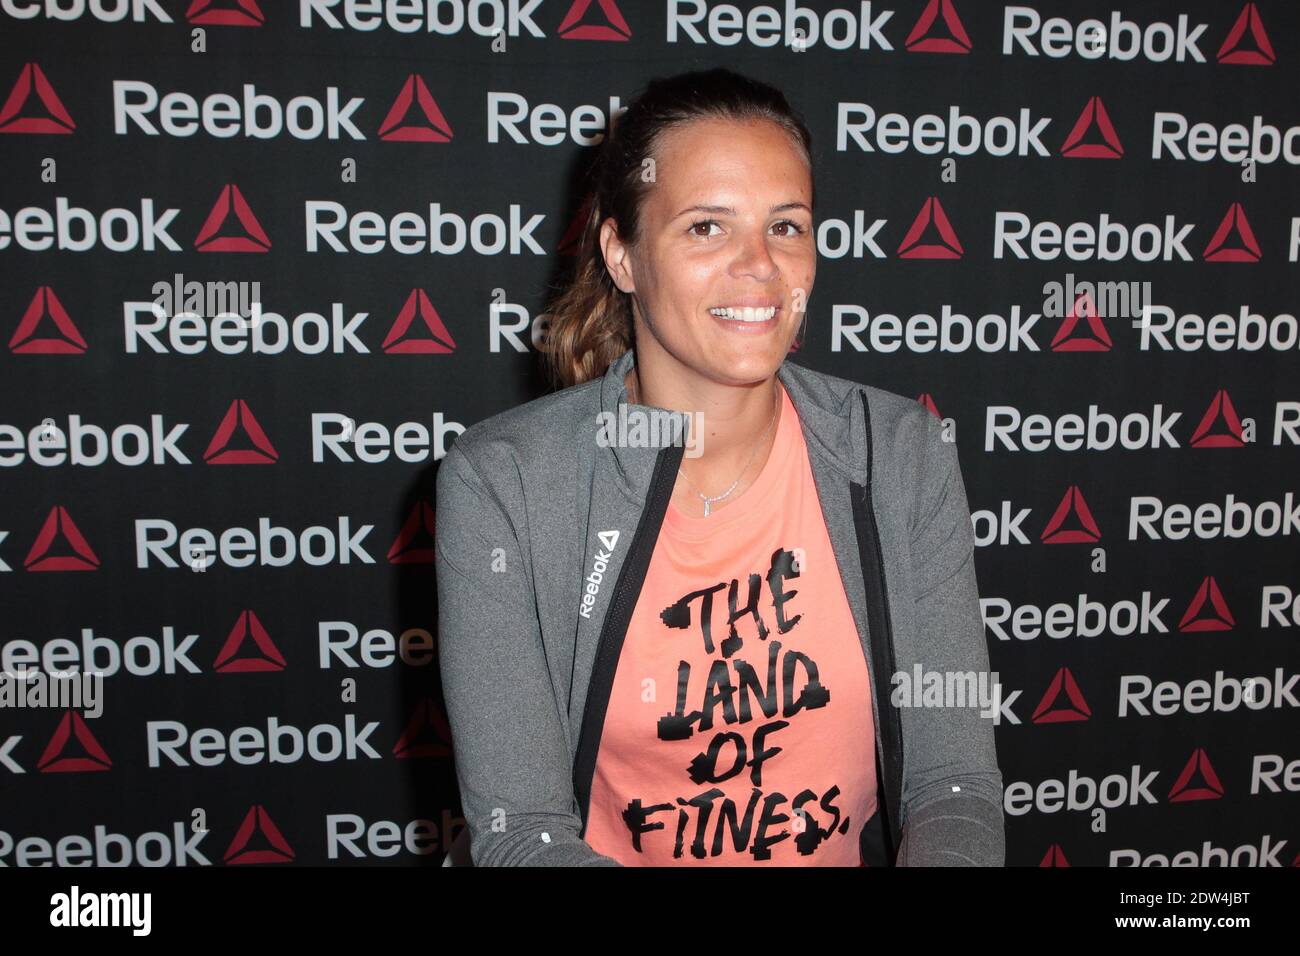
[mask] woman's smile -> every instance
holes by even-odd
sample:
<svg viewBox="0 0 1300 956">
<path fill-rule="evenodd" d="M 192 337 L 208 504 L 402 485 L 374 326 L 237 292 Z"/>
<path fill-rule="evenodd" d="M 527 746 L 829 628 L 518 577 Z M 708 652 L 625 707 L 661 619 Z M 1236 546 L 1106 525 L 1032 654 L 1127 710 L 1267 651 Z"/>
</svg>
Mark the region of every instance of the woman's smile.
<svg viewBox="0 0 1300 956">
<path fill-rule="evenodd" d="M 710 309 L 707 314 L 718 326 L 730 332 L 745 335 L 757 335 L 768 334 L 779 328 L 784 312 L 781 306 L 777 306 L 770 310 L 755 309 L 735 310 L 728 310 L 729 314 L 721 315 Z M 772 311 L 771 316 L 765 319 L 761 318 L 765 311 Z"/>
</svg>

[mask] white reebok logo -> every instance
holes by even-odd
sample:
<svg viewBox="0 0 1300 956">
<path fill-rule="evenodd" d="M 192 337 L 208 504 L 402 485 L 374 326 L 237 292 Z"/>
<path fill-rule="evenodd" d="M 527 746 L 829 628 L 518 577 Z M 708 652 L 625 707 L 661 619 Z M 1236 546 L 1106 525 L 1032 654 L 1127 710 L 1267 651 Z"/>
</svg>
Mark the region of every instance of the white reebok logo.
<svg viewBox="0 0 1300 956">
<path fill-rule="evenodd" d="M 590 619 L 594 601 L 621 533 L 615 529 L 596 533 L 604 549 L 596 552 L 592 571 L 585 579 L 585 591 L 579 611 L 580 616 Z"/>
</svg>

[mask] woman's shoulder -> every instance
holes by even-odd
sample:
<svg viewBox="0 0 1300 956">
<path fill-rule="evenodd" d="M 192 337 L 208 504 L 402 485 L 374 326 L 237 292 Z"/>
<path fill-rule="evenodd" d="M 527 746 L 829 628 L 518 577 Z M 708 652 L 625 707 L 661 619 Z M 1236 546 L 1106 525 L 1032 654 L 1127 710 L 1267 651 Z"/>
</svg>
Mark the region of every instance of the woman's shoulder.
<svg viewBox="0 0 1300 956">
<path fill-rule="evenodd" d="M 942 427 L 937 416 L 917 399 L 891 390 L 790 362 L 789 365 L 800 384 L 818 405 L 850 417 L 857 423 L 864 413 L 869 416 L 873 441 L 897 449 L 920 451 L 929 444 L 941 438 Z"/>
<path fill-rule="evenodd" d="M 935 411 L 917 399 L 883 388 L 820 372 L 813 372 L 806 380 L 812 388 L 822 388 L 831 402 L 844 401 L 841 414 L 853 414 L 853 429 L 865 431 L 862 415 L 867 414 L 870 420 L 870 472 L 886 512 L 894 511 L 914 529 L 919 516 L 931 515 L 946 500 L 960 498 L 960 508 L 968 507 L 955 438 Z"/>
<path fill-rule="evenodd" d="M 538 457 L 551 458 L 559 447 L 569 447 L 583 422 L 594 422 L 598 404 L 599 377 L 587 382 L 552 392 L 500 411 L 473 423 L 455 438 L 452 447 L 480 465 L 490 466 L 509 461 L 522 462 Z"/>
</svg>

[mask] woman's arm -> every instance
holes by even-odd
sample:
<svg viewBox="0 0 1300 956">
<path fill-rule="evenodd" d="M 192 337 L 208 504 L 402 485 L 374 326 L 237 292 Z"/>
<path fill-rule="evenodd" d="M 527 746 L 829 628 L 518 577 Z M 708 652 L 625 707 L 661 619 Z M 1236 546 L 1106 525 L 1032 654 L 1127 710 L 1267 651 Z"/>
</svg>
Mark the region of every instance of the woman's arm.
<svg viewBox="0 0 1300 956">
<path fill-rule="evenodd" d="M 997 762 L 992 720 L 981 716 L 979 704 L 965 706 L 901 708 L 905 743 L 901 841 L 896 864 L 902 866 L 1005 866 L 1005 842 L 1002 777 Z M 974 542 L 970 513 L 955 442 L 944 442 L 939 419 L 927 412 L 926 452 L 922 466 L 922 490 L 911 543 L 919 642 L 916 658 L 924 670 L 972 674 L 992 682 L 975 572 Z"/>
<path fill-rule="evenodd" d="M 516 534 L 503 508 L 457 441 L 442 461 L 436 483 L 436 542 L 439 660 L 462 805 L 470 831 L 471 858 L 477 866 L 619 866 L 618 862 L 597 852 L 579 837 L 581 823 L 572 786 L 572 766 L 560 711 L 549 679 L 533 589 Z"/>
</svg>

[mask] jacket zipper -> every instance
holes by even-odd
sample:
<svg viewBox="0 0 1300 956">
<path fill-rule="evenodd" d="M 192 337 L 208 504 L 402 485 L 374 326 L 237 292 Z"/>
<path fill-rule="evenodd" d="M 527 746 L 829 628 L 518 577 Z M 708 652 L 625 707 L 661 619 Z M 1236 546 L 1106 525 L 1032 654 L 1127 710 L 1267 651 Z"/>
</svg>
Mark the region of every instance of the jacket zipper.
<svg viewBox="0 0 1300 956">
<path fill-rule="evenodd" d="M 891 692 L 890 676 L 897 670 L 883 556 L 872 504 L 873 458 L 870 412 L 866 393 L 862 392 L 867 448 L 867 478 L 865 484 L 849 482 L 866 599 L 869 637 L 876 664 L 873 680 L 882 726 L 883 754 L 879 755 L 883 770 L 884 799 L 881 803 L 885 840 L 885 852 L 889 865 L 893 865 L 901 837 L 899 819 L 903 750 L 900 715 L 888 706 Z"/>
<path fill-rule="evenodd" d="M 685 445 L 670 445 L 660 451 L 651 478 L 647 500 L 620 571 L 602 626 L 585 703 L 573 773 L 574 792 L 582 825 L 579 836 L 585 836 L 592 781 L 607 709 L 624 640 L 644 582 L 685 450 Z"/>
</svg>

